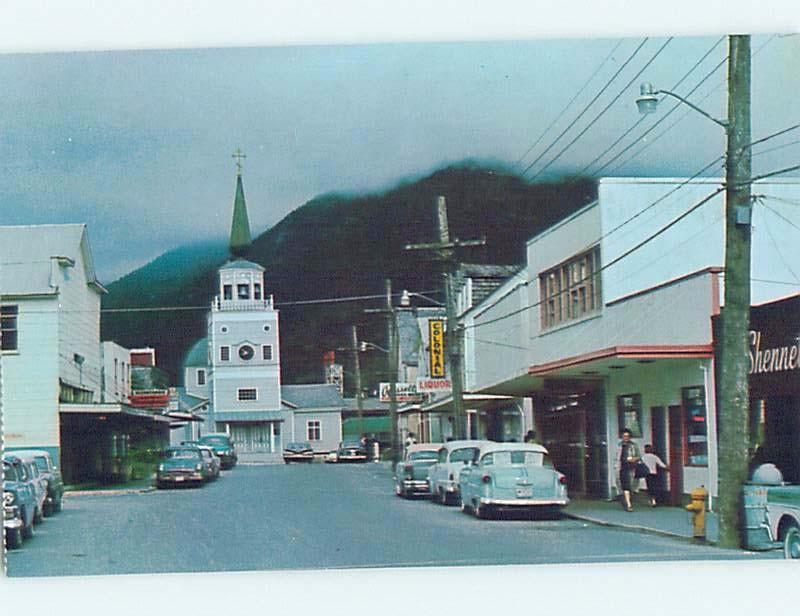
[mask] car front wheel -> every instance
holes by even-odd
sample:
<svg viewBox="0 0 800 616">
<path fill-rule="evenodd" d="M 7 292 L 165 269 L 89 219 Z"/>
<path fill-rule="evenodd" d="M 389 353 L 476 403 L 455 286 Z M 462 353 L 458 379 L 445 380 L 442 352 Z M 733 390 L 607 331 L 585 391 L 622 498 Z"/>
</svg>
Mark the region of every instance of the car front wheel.
<svg viewBox="0 0 800 616">
<path fill-rule="evenodd" d="M 800 559 L 800 527 L 795 525 L 788 529 L 784 537 L 784 543 L 783 547 L 784 553 L 784 557 L 788 559 Z"/>
</svg>

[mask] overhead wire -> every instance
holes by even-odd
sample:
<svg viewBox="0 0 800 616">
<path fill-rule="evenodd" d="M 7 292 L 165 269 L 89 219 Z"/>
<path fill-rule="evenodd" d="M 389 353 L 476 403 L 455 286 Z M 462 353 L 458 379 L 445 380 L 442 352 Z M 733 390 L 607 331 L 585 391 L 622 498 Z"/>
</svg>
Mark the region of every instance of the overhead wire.
<svg viewBox="0 0 800 616">
<path fill-rule="evenodd" d="M 609 146 L 600 154 L 578 172 L 578 175 L 583 175 L 596 163 L 600 161 L 603 157 L 611 151 L 626 137 L 630 134 L 641 124 L 648 119 L 648 115 L 642 115 L 635 123 L 624 132 Z M 722 35 L 696 62 L 670 89 L 675 90 L 708 58 L 726 37 Z M 662 102 L 666 95 L 661 98 Z"/>
<path fill-rule="evenodd" d="M 584 91 L 602 69 L 624 41 L 624 39 L 620 39 L 583 85 L 573 96 L 567 104 L 563 107 L 561 111 L 542 132 L 536 140 L 514 164 L 514 168 L 519 168 L 520 164 L 541 141 L 544 137 L 552 128 L 560 120 L 575 101 Z"/>
<path fill-rule="evenodd" d="M 588 111 L 591 107 L 610 86 L 617 77 L 638 54 L 650 38 L 645 37 L 637 47 L 614 74 L 584 108 L 556 138 L 547 147 L 540 155 L 521 172 L 523 176 L 557 144 L 561 139 Z"/>
<path fill-rule="evenodd" d="M 554 163 L 587 132 L 591 129 L 594 125 L 616 102 L 627 90 L 633 82 L 637 80 L 642 73 L 647 69 L 672 41 L 674 37 L 669 37 L 665 42 L 646 63 L 617 94 L 589 123 L 578 135 L 574 138 L 553 158 L 532 177 L 531 181 L 535 180 L 539 176 Z"/>
</svg>

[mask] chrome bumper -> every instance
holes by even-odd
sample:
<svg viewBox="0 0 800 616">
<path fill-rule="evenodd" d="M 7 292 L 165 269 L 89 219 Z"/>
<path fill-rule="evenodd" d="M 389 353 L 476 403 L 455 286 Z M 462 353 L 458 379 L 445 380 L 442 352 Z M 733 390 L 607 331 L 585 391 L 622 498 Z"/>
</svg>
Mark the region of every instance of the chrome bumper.
<svg viewBox="0 0 800 616">
<path fill-rule="evenodd" d="M 429 487 L 429 484 L 427 480 L 404 479 L 402 482 L 403 487 L 407 490 L 422 491 L 428 491 Z"/>
<path fill-rule="evenodd" d="M 3 521 L 4 529 L 12 529 L 23 528 L 24 524 L 23 521 L 19 515 L 19 511 L 16 506 L 8 507 L 4 507 L 4 519 Z"/>
<path fill-rule="evenodd" d="M 482 505 L 488 505 L 508 507 L 552 506 L 566 506 L 569 502 L 569 498 L 542 499 L 530 498 L 504 499 L 498 499 L 482 497 L 479 500 Z"/>
</svg>

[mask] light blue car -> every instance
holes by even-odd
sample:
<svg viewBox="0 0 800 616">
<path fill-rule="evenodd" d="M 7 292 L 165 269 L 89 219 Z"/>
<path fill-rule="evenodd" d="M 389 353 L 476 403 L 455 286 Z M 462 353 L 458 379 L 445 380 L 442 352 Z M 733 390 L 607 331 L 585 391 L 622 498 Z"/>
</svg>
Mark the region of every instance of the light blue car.
<svg viewBox="0 0 800 616">
<path fill-rule="evenodd" d="M 555 469 L 549 459 L 546 448 L 538 444 L 516 443 L 492 443 L 480 445 L 475 465 L 464 466 L 459 477 L 462 512 L 472 512 L 477 518 L 489 518 L 496 510 L 543 510 L 554 514 L 569 503 L 565 476 Z"/>
<path fill-rule="evenodd" d="M 444 505 L 452 503 L 457 503 L 460 499 L 458 478 L 463 468 L 476 460 L 481 445 L 488 442 L 484 440 L 454 440 L 446 442 L 439 450 L 437 461 L 429 468 L 428 473 L 430 495 L 433 501 Z"/>
</svg>

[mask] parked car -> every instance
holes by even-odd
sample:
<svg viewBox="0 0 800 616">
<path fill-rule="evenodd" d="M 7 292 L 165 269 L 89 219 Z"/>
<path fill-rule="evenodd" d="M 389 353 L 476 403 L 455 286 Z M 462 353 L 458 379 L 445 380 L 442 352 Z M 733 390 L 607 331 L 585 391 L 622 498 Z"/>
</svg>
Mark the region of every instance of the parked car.
<svg viewBox="0 0 800 616">
<path fill-rule="evenodd" d="M 229 435 L 225 433 L 211 433 L 201 437 L 198 439 L 201 444 L 211 447 L 220 458 L 221 462 L 221 467 L 223 470 L 232 468 L 236 465 L 238 458 L 234 443 Z"/>
<path fill-rule="evenodd" d="M 22 542 L 23 538 L 31 538 L 34 534 L 34 516 L 37 505 L 35 490 L 22 460 L 10 454 L 5 454 L 3 458 L 4 479 L 3 483 L 4 501 L 4 528 L 6 543 L 10 549 L 18 548 Z"/>
<path fill-rule="evenodd" d="M 314 452 L 309 442 L 290 442 L 284 447 L 283 454 L 284 463 L 288 464 L 292 462 L 303 462 L 312 463 L 314 459 Z"/>
<path fill-rule="evenodd" d="M 221 464 L 221 460 L 212 447 L 203 444 L 198 441 L 185 441 L 181 442 L 182 446 L 197 446 L 201 451 L 205 466 L 204 473 L 206 480 L 215 480 L 220 476 Z"/>
<path fill-rule="evenodd" d="M 27 472 L 30 482 L 33 487 L 35 497 L 36 505 L 34 517 L 34 524 L 40 524 L 43 520 L 45 503 L 47 496 L 47 481 L 39 471 L 35 463 L 31 458 L 19 456 L 20 455 L 14 454 L 21 460 Z"/>
<path fill-rule="evenodd" d="M 476 463 L 465 467 L 460 474 L 461 507 L 464 512 L 473 512 L 478 519 L 488 517 L 496 510 L 503 509 L 516 510 L 525 509 L 529 510 L 544 509 L 551 512 L 556 512 L 568 504 L 565 476 L 556 470 L 549 460 L 546 448 L 538 444 L 520 443 L 492 443 L 480 445 Z"/>
<path fill-rule="evenodd" d="M 750 480 L 744 487 L 745 548 L 759 550 L 776 548 L 783 549 L 784 557 L 788 559 L 800 559 L 800 484 L 785 483 L 781 472 L 772 462 L 757 466 Z"/>
<path fill-rule="evenodd" d="M 428 470 L 438 459 L 438 453 L 442 446 L 442 443 L 421 443 L 408 446 L 403 460 L 397 463 L 394 476 L 395 488 L 395 493 L 399 496 L 406 498 L 414 494 L 429 494 Z"/>
<path fill-rule="evenodd" d="M 337 463 L 338 461 L 338 450 L 334 450 L 329 452 L 325 455 L 324 462 L 327 463 Z"/>
<path fill-rule="evenodd" d="M 438 460 L 428 469 L 429 483 L 429 490 L 433 501 L 446 505 L 452 502 L 458 502 L 460 498 L 458 483 L 459 475 L 464 466 L 471 464 L 476 460 L 480 445 L 489 441 L 469 440 L 455 440 L 444 443 L 438 451 Z"/>
<path fill-rule="evenodd" d="M 367 454 L 366 449 L 362 443 L 358 440 L 345 440 L 340 443 L 337 452 L 337 462 L 367 462 Z"/>
<path fill-rule="evenodd" d="M 43 508 L 43 512 L 44 516 L 49 516 L 56 512 L 61 511 L 64 489 L 62 474 L 55 465 L 49 453 L 43 450 L 15 450 L 14 455 L 26 461 L 31 462 L 36 466 L 42 478 L 46 483 L 46 495 Z"/>
<path fill-rule="evenodd" d="M 168 447 L 164 453 L 164 457 L 157 467 L 156 480 L 156 487 L 160 489 L 169 484 L 189 484 L 200 485 L 208 478 L 207 466 L 200 448 L 192 445 Z"/>
</svg>

